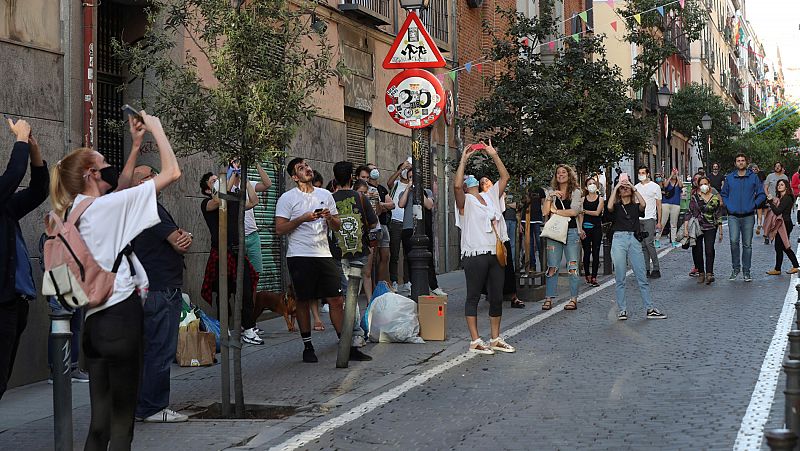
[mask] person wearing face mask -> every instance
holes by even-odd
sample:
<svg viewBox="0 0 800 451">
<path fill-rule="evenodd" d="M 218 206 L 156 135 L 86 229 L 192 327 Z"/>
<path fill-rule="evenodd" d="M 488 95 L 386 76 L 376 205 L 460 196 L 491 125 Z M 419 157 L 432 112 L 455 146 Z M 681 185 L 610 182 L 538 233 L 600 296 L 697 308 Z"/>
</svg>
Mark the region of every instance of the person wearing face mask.
<svg viewBox="0 0 800 451">
<path fill-rule="evenodd" d="M 54 214 L 67 219 L 68 211 L 81 212 L 78 230 L 92 256 L 103 269 L 111 270 L 120 255 L 127 255 L 120 262 L 111 296 L 106 302 L 87 311 L 83 334 L 83 346 L 90 378 L 90 401 L 92 414 L 85 449 L 130 449 L 133 436 L 133 425 L 141 367 L 143 323 L 143 301 L 139 293 L 146 293 L 148 282 L 146 272 L 129 245 L 141 232 L 160 223 L 156 194 L 178 180 L 181 175 L 177 160 L 159 119 L 141 111 L 142 122 L 131 118 L 133 128 L 143 127 L 153 135 L 160 155 L 162 172 L 134 188 L 113 192 L 118 183 L 116 173 L 102 155 L 93 149 L 79 148 L 66 156 L 51 170 L 50 198 Z"/>
<path fill-rule="evenodd" d="M 670 242 L 674 248 L 679 246 L 676 240 L 680 210 L 680 206 L 682 191 L 682 186 L 677 170 L 674 169 L 668 180 L 661 182 L 662 188 L 662 218 L 670 224 Z M 667 228 L 663 228 L 659 237 L 663 237 Z"/>
<path fill-rule="evenodd" d="M 660 232 L 662 223 L 662 194 L 661 187 L 650 180 L 650 171 L 647 166 L 643 165 L 638 168 L 638 176 L 639 182 L 635 186 L 637 192 L 639 192 L 646 202 L 645 215 L 641 220 L 642 230 L 646 235 L 642 243 L 645 258 L 645 262 L 647 277 L 656 279 L 661 277 L 659 260 L 654 241 L 656 237 L 656 233 Z"/>
<path fill-rule="evenodd" d="M 368 183 L 368 195 L 375 211 L 378 214 L 380 231 L 377 247 L 370 255 L 369 260 L 368 267 L 375 268 L 375 281 L 383 280 L 390 286 L 389 272 L 390 246 L 391 244 L 389 228 L 391 220 L 391 214 L 395 207 L 394 202 L 391 197 L 388 189 L 379 183 L 380 172 L 376 166 L 370 163 L 356 168 L 356 174 L 357 178 Z"/>
<path fill-rule="evenodd" d="M 794 203 L 794 198 L 791 193 L 788 180 L 783 179 L 778 179 L 775 186 L 776 190 L 776 196 L 768 195 L 767 205 L 770 209 L 765 220 L 764 231 L 765 236 L 771 237 L 774 241 L 774 245 L 776 256 L 776 262 L 774 268 L 766 273 L 769 275 L 780 275 L 783 261 L 783 254 L 785 253 L 789 259 L 792 265 L 791 269 L 787 271 L 787 274 L 794 274 L 800 271 L 800 265 L 794 251 L 792 250 L 789 238 L 793 228 L 791 213 L 792 207 Z"/>
<path fill-rule="evenodd" d="M 602 198 L 599 194 L 598 183 L 594 178 L 586 179 L 582 213 L 579 218 L 582 228 L 581 238 L 583 245 L 583 265 L 586 282 L 594 287 L 600 286 L 597 280 L 600 258 L 600 250 L 602 242 L 602 216 L 604 208 L 604 202 Z"/>
<path fill-rule="evenodd" d="M 702 234 L 698 236 L 692 250 L 692 254 L 695 267 L 699 271 L 697 283 L 709 285 L 715 281 L 714 271 L 715 253 L 715 239 L 722 240 L 722 203 L 719 195 L 712 192 L 709 177 L 701 176 L 698 181 L 698 191 L 691 196 L 689 207 L 689 214 L 697 220 Z M 684 224 L 685 234 L 689 234 L 688 221 Z"/>
<path fill-rule="evenodd" d="M 399 278 L 398 266 L 402 244 L 403 223 L 405 214 L 404 209 L 400 208 L 394 208 L 391 212 L 391 220 L 389 224 L 390 244 L 390 255 L 388 271 L 391 282 L 391 287 L 393 291 L 397 291 L 401 288 L 398 286 Z M 396 172 L 389 177 L 387 184 L 390 188 L 390 195 L 395 206 L 399 204 L 400 197 L 409 185 L 410 181 L 409 172 L 411 168 L 410 158 L 398 165 Z M 410 274 L 405 273 L 404 276 L 405 284 L 402 286 L 404 291 L 410 291 Z"/>
</svg>

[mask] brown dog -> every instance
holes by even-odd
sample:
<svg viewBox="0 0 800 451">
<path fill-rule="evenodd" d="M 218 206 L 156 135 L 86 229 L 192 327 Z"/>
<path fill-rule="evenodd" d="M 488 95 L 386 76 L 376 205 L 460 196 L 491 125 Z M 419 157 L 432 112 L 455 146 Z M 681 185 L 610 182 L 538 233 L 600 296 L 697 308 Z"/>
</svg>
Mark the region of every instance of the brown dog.
<svg viewBox="0 0 800 451">
<path fill-rule="evenodd" d="M 292 286 L 288 285 L 286 293 L 277 293 L 265 291 L 260 291 L 256 292 L 254 307 L 254 318 L 258 318 L 266 308 L 276 313 L 283 315 L 289 332 L 295 332 L 296 306 L 296 302 Z"/>
</svg>

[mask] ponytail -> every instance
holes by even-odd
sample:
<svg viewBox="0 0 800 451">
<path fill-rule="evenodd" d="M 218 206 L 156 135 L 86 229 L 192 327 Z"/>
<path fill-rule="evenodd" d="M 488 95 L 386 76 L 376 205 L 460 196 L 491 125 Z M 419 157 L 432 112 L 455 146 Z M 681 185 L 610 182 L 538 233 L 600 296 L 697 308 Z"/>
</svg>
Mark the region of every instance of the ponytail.
<svg viewBox="0 0 800 451">
<path fill-rule="evenodd" d="M 82 173 L 93 164 L 94 150 L 87 148 L 78 148 L 59 161 L 51 170 L 50 177 L 50 201 L 54 211 L 59 217 L 64 218 L 67 210 L 72 204 L 76 196 L 84 190 L 85 186 L 85 180 Z"/>
</svg>

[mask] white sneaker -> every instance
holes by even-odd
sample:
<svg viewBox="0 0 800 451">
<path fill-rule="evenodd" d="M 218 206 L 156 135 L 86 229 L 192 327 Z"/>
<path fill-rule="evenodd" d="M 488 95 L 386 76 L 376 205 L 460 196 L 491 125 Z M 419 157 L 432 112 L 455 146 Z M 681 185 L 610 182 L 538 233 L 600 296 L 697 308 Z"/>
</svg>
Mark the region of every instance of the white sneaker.
<svg viewBox="0 0 800 451">
<path fill-rule="evenodd" d="M 252 328 L 244 330 L 241 336 L 241 340 L 246 343 L 257 345 L 260 345 L 264 343 L 262 339 L 261 339 Z"/>
<path fill-rule="evenodd" d="M 440 288 L 435 288 L 437 289 L 431 290 L 431 294 L 437 296 L 443 296 L 445 297 L 449 295 Z"/>
<path fill-rule="evenodd" d="M 156 423 L 173 423 L 184 422 L 188 421 L 188 416 L 179 413 L 172 410 L 168 408 L 166 408 L 148 417 L 141 420 L 145 422 Z"/>
<path fill-rule="evenodd" d="M 409 282 L 407 282 L 400 286 L 398 291 L 402 293 L 411 293 L 411 283 Z"/>
<path fill-rule="evenodd" d="M 330 305 L 326 304 L 319 309 L 320 312 L 325 313 L 330 313 L 331 309 Z"/>
</svg>

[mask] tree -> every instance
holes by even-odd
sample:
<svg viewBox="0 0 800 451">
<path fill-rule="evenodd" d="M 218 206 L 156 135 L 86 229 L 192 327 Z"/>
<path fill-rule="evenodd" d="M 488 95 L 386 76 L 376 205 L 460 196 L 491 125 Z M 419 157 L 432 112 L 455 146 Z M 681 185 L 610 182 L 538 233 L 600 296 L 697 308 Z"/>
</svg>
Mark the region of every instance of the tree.
<svg viewBox="0 0 800 451">
<path fill-rule="evenodd" d="M 247 184 L 247 169 L 256 162 L 280 157 L 300 124 L 314 114 L 313 94 L 322 90 L 337 70 L 331 67 L 332 49 L 322 30 L 310 26 L 316 3 L 281 0 L 207 0 L 152 0 L 148 9 L 148 26 L 144 36 L 134 44 L 114 42 L 114 50 L 132 74 L 146 82 L 154 100 L 153 109 L 161 118 L 172 138 L 179 155 L 188 155 L 202 152 L 225 164 L 236 156 L 241 160 L 243 187 Z M 241 377 L 240 316 L 243 288 L 244 252 L 238 253 L 234 316 L 232 331 L 236 416 L 241 418 L 245 412 Z M 245 249 L 243 223 L 244 209 L 240 208 L 237 226 L 239 230 L 239 249 Z M 200 73 L 200 64 L 210 67 L 210 73 Z M 242 189 L 239 203 L 244 204 L 246 190 Z M 191 43 L 182 53 L 178 44 Z M 223 393 L 223 405 L 227 405 L 228 393 Z M 227 256 L 222 254 L 219 261 L 225 263 Z"/>
<path fill-rule="evenodd" d="M 626 19 L 627 31 L 624 38 L 627 42 L 637 45 L 638 53 L 633 64 L 633 75 L 630 81 L 634 89 L 639 90 L 647 86 L 666 59 L 680 51 L 679 43 L 690 43 L 697 40 L 706 24 L 707 10 L 699 0 L 686 0 L 682 7 L 677 1 L 663 5 L 663 0 L 628 0 L 623 7 L 617 9 L 618 14 Z M 660 6 L 663 10 L 664 16 L 655 8 Z"/>
<path fill-rule="evenodd" d="M 798 146 L 797 132 L 800 127 L 800 116 L 796 110 L 792 110 L 774 115 L 742 135 L 733 145 L 727 153 L 720 155 L 721 161 L 732 161 L 735 154 L 740 152 L 746 154 L 752 163 L 756 164 L 763 170 L 771 173 L 774 163 L 782 162 L 788 174 L 792 174 L 800 165 L 800 155 L 796 152 L 785 152 L 786 148 Z"/>
<path fill-rule="evenodd" d="M 710 162 L 704 161 L 706 157 L 704 153 L 708 142 L 706 131 L 702 129 L 701 122 L 702 117 L 707 113 L 712 119 L 712 127 L 710 131 L 713 156 L 725 155 L 730 153 L 733 141 L 737 138 L 740 132 L 739 125 L 731 123 L 731 116 L 737 110 L 722 98 L 714 93 L 710 87 L 693 83 L 682 88 L 672 96 L 672 102 L 669 112 L 669 122 L 673 129 L 688 138 L 692 142 L 698 144 L 698 157 L 708 169 Z"/>
<path fill-rule="evenodd" d="M 499 76 L 485 80 L 491 93 L 478 102 L 468 124 L 476 135 L 491 136 L 511 174 L 517 179 L 540 186 L 552 177 L 554 164 L 563 163 L 575 165 L 580 173 L 587 173 L 616 162 L 645 147 L 649 140 L 650 120 L 635 117 L 636 104 L 628 96 L 628 85 L 623 81 L 619 68 L 610 66 L 606 58 L 601 36 L 586 36 L 578 42 L 570 41 L 564 50 L 557 53 L 552 63 L 544 63 L 536 49 L 555 29 L 556 24 L 552 18 L 552 1 L 542 1 L 540 17 L 528 18 L 513 11 L 498 11 L 508 20 L 509 26 L 506 30 L 488 29 L 493 39 L 492 58 L 503 69 Z M 531 47 L 522 44 L 525 40 L 531 41 Z"/>
</svg>

